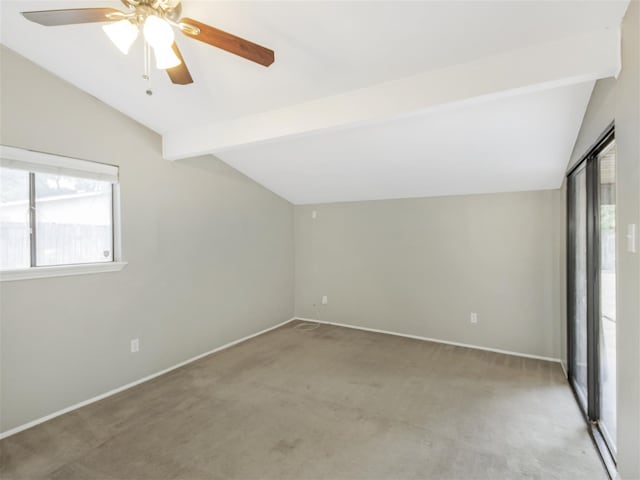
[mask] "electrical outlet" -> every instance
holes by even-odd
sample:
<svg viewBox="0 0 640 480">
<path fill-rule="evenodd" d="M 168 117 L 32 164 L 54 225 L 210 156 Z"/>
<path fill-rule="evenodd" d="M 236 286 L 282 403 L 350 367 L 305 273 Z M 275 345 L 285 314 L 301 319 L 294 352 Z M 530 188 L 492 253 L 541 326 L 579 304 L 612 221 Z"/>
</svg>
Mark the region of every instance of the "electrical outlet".
<svg viewBox="0 0 640 480">
<path fill-rule="evenodd" d="M 139 344 L 139 339 L 135 338 L 137 339 L 132 339 L 130 343 L 130 349 L 131 353 L 135 353 L 139 352 L 140 345 Z"/>
<path fill-rule="evenodd" d="M 314 210 L 312 212 L 312 219 L 316 219 L 317 217 L 317 212 L 318 211 Z"/>
<path fill-rule="evenodd" d="M 328 304 L 328 298 L 325 294 L 325 296 L 322 296 L 322 304 L 324 305 Z"/>
<path fill-rule="evenodd" d="M 471 312 L 470 317 L 470 322 L 473 324 L 477 324 L 478 322 L 478 317 L 477 313 L 473 312 Z"/>
</svg>

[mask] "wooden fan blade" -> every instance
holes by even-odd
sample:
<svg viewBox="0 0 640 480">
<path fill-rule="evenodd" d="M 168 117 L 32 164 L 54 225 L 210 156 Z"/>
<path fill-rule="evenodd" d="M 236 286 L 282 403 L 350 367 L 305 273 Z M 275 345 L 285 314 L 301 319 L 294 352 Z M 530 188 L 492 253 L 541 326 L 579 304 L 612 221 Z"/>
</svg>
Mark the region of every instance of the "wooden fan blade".
<svg viewBox="0 0 640 480">
<path fill-rule="evenodd" d="M 170 68 L 166 70 L 173 84 L 185 85 L 193 83 L 193 80 L 187 67 L 183 57 L 175 41 L 172 46 L 173 51 L 178 57 L 181 61 L 181 64 L 175 67 Z"/>
<path fill-rule="evenodd" d="M 264 66 L 270 66 L 274 61 L 274 52 L 271 50 L 231 34 L 189 18 L 182 18 L 179 23 L 198 28 L 200 33 L 194 34 L 188 27 L 182 29 L 183 33 L 190 37 L 255 62 Z"/>
<path fill-rule="evenodd" d="M 124 17 L 124 13 L 112 8 L 84 8 L 80 9 L 75 9 L 53 10 L 39 11 L 21 12 L 26 19 L 44 26 L 54 26 L 74 24 L 113 21 Z"/>
</svg>

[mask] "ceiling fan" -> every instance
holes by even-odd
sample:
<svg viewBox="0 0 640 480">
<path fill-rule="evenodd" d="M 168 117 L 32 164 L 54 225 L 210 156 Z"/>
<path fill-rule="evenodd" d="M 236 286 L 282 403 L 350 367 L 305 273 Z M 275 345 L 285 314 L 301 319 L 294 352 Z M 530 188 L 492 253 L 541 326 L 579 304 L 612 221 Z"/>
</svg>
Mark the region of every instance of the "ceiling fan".
<svg viewBox="0 0 640 480">
<path fill-rule="evenodd" d="M 182 7 L 181 0 L 121 0 L 128 10 L 124 12 L 111 8 L 86 8 L 21 12 L 26 19 L 44 26 L 53 26 L 88 23 L 111 22 L 102 28 L 115 45 L 126 55 L 141 31 L 145 42 L 145 74 L 148 79 L 148 67 L 150 56 L 150 46 L 153 50 L 157 69 L 166 70 L 173 84 L 185 85 L 194 82 L 175 41 L 174 27 L 179 29 L 184 35 L 216 47 L 267 67 L 274 62 L 274 51 L 190 18 L 181 18 Z"/>
</svg>

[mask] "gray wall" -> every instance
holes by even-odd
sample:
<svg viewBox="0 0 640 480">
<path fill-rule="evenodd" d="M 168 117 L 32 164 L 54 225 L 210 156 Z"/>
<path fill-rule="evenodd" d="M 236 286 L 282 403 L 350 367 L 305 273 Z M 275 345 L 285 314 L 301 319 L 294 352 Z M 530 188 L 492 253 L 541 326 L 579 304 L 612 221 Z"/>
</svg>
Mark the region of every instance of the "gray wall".
<svg viewBox="0 0 640 480">
<path fill-rule="evenodd" d="M 536 355 L 558 358 L 560 353 L 559 317 L 563 315 L 561 300 L 563 293 L 563 202 L 560 190 L 546 191 L 300 206 L 295 207 L 296 295 L 296 314 L 300 316 L 451 341 Z M 469 317 L 472 311 L 479 314 L 478 325 L 471 325 Z M 328 305 L 321 305 L 321 295 L 328 295 Z M 312 210 L 317 210 L 317 219 L 312 218 Z"/>
<path fill-rule="evenodd" d="M 633 223 L 640 227 L 640 2 L 634 0 L 630 4 L 622 26 L 622 71 L 617 81 L 615 105 L 616 139 L 618 168 L 617 173 L 617 214 L 618 278 L 617 297 L 618 432 L 619 470 L 623 480 L 640 479 L 640 252 L 634 254 L 626 251 L 626 225 Z"/>
<path fill-rule="evenodd" d="M 224 344 L 293 317 L 293 206 L 211 156 L 173 163 L 161 159 L 161 137 L 3 47 L 1 51 L 1 142 L 5 144 L 120 165 L 121 182 L 123 254 L 129 264 L 123 272 L 0 283 L 1 367 L 1 432 L 143 377 Z M 141 352 L 129 354 L 129 340 L 140 337 Z"/>
<path fill-rule="evenodd" d="M 559 337 L 559 355 L 565 375 L 568 375 L 567 348 L 567 247 L 566 235 L 567 227 L 567 183 L 565 178 L 562 184 L 559 193 L 558 205 L 556 207 L 557 222 L 558 228 L 557 235 L 558 247 L 557 245 L 558 253 L 556 275 L 559 300 L 558 306 L 556 330 Z"/>
<path fill-rule="evenodd" d="M 615 93 L 616 81 L 613 77 L 597 81 L 592 92 L 590 99 L 568 166 L 567 171 L 573 167 L 591 147 L 598 138 L 615 118 Z"/>
<path fill-rule="evenodd" d="M 622 70 L 618 79 L 604 79 L 596 83 L 571 159 L 570 166 L 579 160 L 610 123 L 615 120 L 617 155 L 617 255 L 617 403 L 618 423 L 617 427 L 618 467 L 621 478 L 627 480 L 640 479 L 640 253 L 633 254 L 626 251 L 626 224 L 634 223 L 640 226 L 640 3 L 635 0 L 630 3 L 622 27 Z"/>
<path fill-rule="evenodd" d="M 1 143 L 121 165 L 122 185 L 123 249 L 130 266 L 118 273 L 0 283 L 1 432 L 135 380 L 210 349 L 288 319 L 293 313 L 293 252 L 295 240 L 295 311 L 296 315 L 551 357 L 559 356 L 563 347 L 564 323 L 564 195 L 563 190 L 295 207 L 295 237 L 292 206 L 211 157 L 170 163 L 161 159 L 160 138 L 140 125 L 2 47 Z M 625 253 L 624 232 L 627 223 L 640 224 L 640 27 L 640 5 L 633 0 L 623 24 L 623 70 L 619 79 L 597 83 L 571 161 L 575 162 L 614 117 L 618 147 L 618 414 L 619 469 L 624 479 L 640 478 L 640 316 L 640 254 Z M 141 353 L 128 353 L 130 338 L 141 338 Z M 468 323 L 471 310 L 479 313 L 478 326 Z M 329 305 L 320 305 L 321 295 L 329 295 Z M 311 210 L 318 210 L 318 219 L 311 219 Z"/>
</svg>

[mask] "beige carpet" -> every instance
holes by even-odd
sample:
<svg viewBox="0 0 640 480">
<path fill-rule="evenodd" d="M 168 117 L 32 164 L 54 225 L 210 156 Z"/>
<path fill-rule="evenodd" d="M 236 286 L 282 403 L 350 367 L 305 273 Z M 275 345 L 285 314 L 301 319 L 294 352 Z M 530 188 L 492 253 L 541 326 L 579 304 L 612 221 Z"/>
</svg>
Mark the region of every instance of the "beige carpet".
<svg viewBox="0 0 640 480">
<path fill-rule="evenodd" d="M 410 479 L 607 479 L 576 404 L 558 364 L 325 325 L 308 332 L 291 323 L 262 336 L 210 356 L 144 384 L 1 441 L 0 478 L 111 479 Z"/>
</svg>

